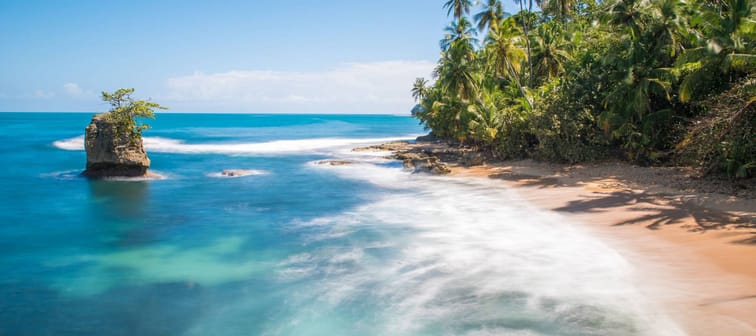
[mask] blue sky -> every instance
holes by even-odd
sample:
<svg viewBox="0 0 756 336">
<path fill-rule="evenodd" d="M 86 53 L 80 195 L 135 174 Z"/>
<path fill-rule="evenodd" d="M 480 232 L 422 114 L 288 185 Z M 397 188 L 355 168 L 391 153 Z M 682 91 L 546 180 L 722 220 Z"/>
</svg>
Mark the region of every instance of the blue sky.
<svg viewBox="0 0 756 336">
<path fill-rule="evenodd" d="M 243 1 L 221 0 L 210 1 L 66 0 L 1 0 L 0 9 L 0 111 L 98 111 L 106 107 L 99 99 L 99 92 L 124 87 L 136 87 L 138 97 L 149 97 L 177 112 L 264 112 L 407 113 L 413 103 L 408 91 L 414 77 L 428 77 L 439 54 L 438 43 L 448 22 L 442 0 L 421 0 L 343 1 L 339 0 Z M 509 10 L 514 10 L 514 1 L 504 2 Z"/>
</svg>

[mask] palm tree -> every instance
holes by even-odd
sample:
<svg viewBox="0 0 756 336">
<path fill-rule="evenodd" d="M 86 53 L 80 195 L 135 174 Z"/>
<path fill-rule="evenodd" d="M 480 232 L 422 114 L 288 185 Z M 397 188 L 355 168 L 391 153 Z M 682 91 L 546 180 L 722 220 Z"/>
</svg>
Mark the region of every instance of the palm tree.
<svg viewBox="0 0 756 336">
<path fill-rule="evenodd" d="M 492 72 L 495 77 L 518 76 L 521 70 L 521 66 L 526 57 L 526 52 L 521 47 L 523 38 L 521 29 L 516 24 L 513 19 L 505 19 L 500 25 L 492 27 L 486 40 L 485 49 L 488 55 L 487 59 L 491 62 L 492 68 Z"/>
<path fill-rule="evenodd" d="M 642 18 L 643 12 L 639 7 L 643 0 L 615 0 L 614 2 L 610 2 L 606 16 L 607 22 L 615 26 L 629 29 L 632 39 L 638 39 L 643 28 L 643 22 Z"/>
<path fill-rule="evenodd" d="M 756 24 L 752 18 L 754 6 L 754 0 L 723 0 L 724 4 L 718 5 L 701 4 L 698 8 L 702 14 L 700 19 L 705 38 L 699 47 L 685 50 L 678 59 L 676 69 L 684 73 L 682 82 L 680 86 L 680 100 L 687 103 L 695 93 L 711 88 L 713 84 L 727 80 L 725 75 L 733 71 L 751 72 L 756 71 L 756 56 L 754 56 Z"/>
<path fill-rule="evenodd" d="M 692 33 L 691 29 L 687 26 L 687 22 L 681 15 L 686 6 L 685 0 L 662 0 L 651 3 L 651 9 L 652 15 L 655 19 L 651 31 L 658 49 L 666 48 L 670 50 L 666 52 L 670 57 L 674 57 L 689 46 L 689 38 L 686 36 Z"/>
<path fill-rule="evenodd" d="M 526 52 L 521 48 L 522 32 L 512 18 L 508 18 L 499 25 L 490 30 L 487 40 L 485 51 L 491 72 L 495 78 L 499 78 L 506 79 L 516 84 L 522 97 L 527 101 L 532 109 L 532 104 L 523 86 L 519 75 L 522 68 L 522 64 L 526 57 Z"/>
<path fill-rule="evenodd" d="M 530 40 L 530 30 L 532 23 L 532 12 L 533 0 L 528 0 L 528 6 L 526 11 L 524 6 L 525 0 L 513 0 L 520 5 L 520 11 L 517 15 L 519 18 L 521 23 L 526 45 L 529 81 L 529 86 L 533 87 L 533 71 L 532 56 Z"/>
<path fill-rule="evenodd" d="M 427 85 L 428 81 L 423 78 L 416 78 L 415 82 L 413 84 L 411 91 L 413 98 L 417 101 L 421 101 L 426 97 L 428 92 Z"/>
<path fill-rule="evenodd" d="M 474 37 L 478 34 L 477 33 L 468 19 L 464 17 L 454 21 L 444 29 L 446 33 L 444 37 L 440 42 L 441 51 L 446 51 L 454 44 L 459 44 L 467 48 L 467 51 L 471 53 L 474 51 L 474 46 L 478 44 L 478 39 Z"/>
<path fill-rule="evenodd" d="M 493 26 L 497 26 L 502 19 L 509 16 L 509 13 L 504 12 L 502 3 L 498 0 L 488 0 L 484 6 L 483 10 L 474 16 L 474 19 L 477 24 L 477 29 L 481 32 Z"/>
<path fill-rule="evenodd" d="M 552 23 L 546 23 L 538 27 L 534 40 L 535 44 L 534 46 L 536 73 L 550 79 L 564 72 L 564 67 L 566 63 L 571 57 L 570 50 L 571 46 L 569 41 L 565 40 L 563 35 L 558 30 L 562 27 Z"/>
<path fill-rule="evenodd" d="M 655 108 L 655 102 L 661 97 L 669 101 L 671 83 L 662 79 L 665 75 L 663 68 L 647 71 L 631 72 L 630 77 L 609 94 L 605 100 L 605 111 L 599 115 L 599 120 L 603 123 L 605 131 L 610 131 L 613 138 L 620 139 L 633 160 L 654 161 L 658 155 L 655 148 L 659 145 L 661 134 L 668 130 L 667 122 L 671 114 L 671 110 L 667 108 Z"/>
<path fill-rule="evenodd" d="M 448 9 L 447 15 L 452 15 L 456 19 L 462 18 L 465 14 L 469 14 L 472 6 L 472 0 L 447 0 L 443 7 Z"/>
<path fill-rule="evenodd" d="M 464 101 L 468 101 L 477 96 L 478 84 L 479 83 L 475 60 L 461 44 L 454 44 L 452 48 L 445 52 L 435 72 L 438 77 L 438 82 L 441 89 L 450 94 Z"/>
<path fill-rule="evenodd" d="M 433 132 L 442 138 L 456 140 L 460 142 L 464 142 L 468 136 L 467 128 L 469 125 L 468 119 L 467 104 L 456 97 L 443 95 L 438 100 L 434 100 L 429 109 L 431 118 Z"/>
<path fill-rule="evenodd" d="M 614 86 L 604 99 L 604 110 L 599 116 L 599 120 L 602 124 L 605 131 L 610 133 L 613 138 L 621 140 L 628 153 L 633 160 L 639 161 L 655 160 L 658 155 L 657 149 L 664 133 L 669 131 L 668 121 L 671 114 L 669 107 L 672 85 L 671 80 L 672 76 L 671 69 L 660 65 L 658 58 L 654 52 L 653 43 L 649 43 L 645 37 L 653 36 L 647 33 L 641 41 L 625 41 L 624 45 L 615 47 L 621 49 L 629 49 L 627 55 L 620 57 L 606 56 L 604 60 L 612 71 Z"/>
<path fill-rule="evenodd" d="M 577 0 L 537 0 L 537 3 L 544 13 L 556 16 L 561 22 L 565 22 L 577 5 Z"/>
<path fill-rule="evenodd" d="M 482 142 L 490 151 L 499 134 L 499 130 L 503 128 L 504 119 L 500 110 L 499 106 L 497 106 L 495 97 L 496 91 L 488 90 L 482 90 L 480 99 L 474 104 L 468 105 L 468 111 L 470 115 L 469 129 L 474 139 Z"/>
</svg>

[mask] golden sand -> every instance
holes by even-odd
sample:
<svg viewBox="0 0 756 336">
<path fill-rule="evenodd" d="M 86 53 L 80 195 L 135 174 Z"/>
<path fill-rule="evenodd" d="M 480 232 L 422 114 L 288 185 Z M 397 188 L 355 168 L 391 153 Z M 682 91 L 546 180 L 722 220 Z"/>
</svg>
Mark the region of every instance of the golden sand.
<svg viewBox="0 0 756 336">
<path fill-rule="evenodd" d="M 526 160 L 466 168 L 453 166 L 452 175 L 487 178 L 499 181 L 502 186 L 515 187 L 522 198 L 543 208 L 559 212 L 587 227 L 613 245 L 641 270 L 642 278 L 647 276 L 648 284 L 638 284 L 649 296 L 657 298 L 690 335 L 756 335 L 756 202 L 752 199 L 713 193 L 706 193 L 663 187 L 664 183 L 654 183 L 654 179 L 666 179 L 665 173 L 653 178 L 656 168 L 636 167 L 620 163 L 602 164 L 584 167 L 549 165 Z"/>
</svg>

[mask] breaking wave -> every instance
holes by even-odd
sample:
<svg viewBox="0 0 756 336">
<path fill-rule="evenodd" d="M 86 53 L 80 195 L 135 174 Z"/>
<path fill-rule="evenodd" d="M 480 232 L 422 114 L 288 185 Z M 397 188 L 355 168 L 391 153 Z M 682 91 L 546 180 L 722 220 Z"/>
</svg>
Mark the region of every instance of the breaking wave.
<svg viewBox="0 0 756 336">
<path fill-rule="evenodd" d="M 203 154 L 258 155 L 312 153 L 329 153 L 336 150 L 350 149 L 355 146 L 383 143 L 386 142 L 412 139 L 418 135 L 409 135 L 402 137 L 376 138 L 323 138 L 288 140 L 279 140 L 264 142 L 238 143 L 187 143 L 182 140 L 158 137 L 144 137 L 144 143 L 145 149 L 151 152 L 166 153 L 195 154 Z M 54 141 L 52 146 L 65 150 L 84 150 L 84 135 L 72 138 Z"/>
<path fill-rule="evenodd" d="M 55 141 L 52 143 L 54 147 L 65 150 L 69 150 L 73 151 L 78 150 L 84 150 L 84 136 L 78 136 L 76 137 L 60 140 Z"/>
<path fill-rule="evenodd" d="M 637 285 L 639 273 L 620 253 L 560 215 L 539 209 L 523 200 L 512 190 L 494 187 L 486 180 L 423 176 L 369 164 L 319 165 L 345 178 L 364 181 L 389 189 L 388 193 L 374 201 L 341 214 L 291 224 L 294 231 L 310 233 L 306 239 L 307 252 L 291 257 L 280 265 L 279 275 L 284 281 L 307 282 L 307 293 L 297 301 L 294 319 L 304 324 L 331 319 L 334 312 L 355 305 L 356 297 L 370 302 L 364 305 L 370 312 L 354 324 L 369 326 L 355 334 L 420 335 L 431 334 L 486 335 L 677 335 L 684 334 Z M 304 329 L 280 324 L 272 330 L 286 334 L 296 334 Z M 376 312 L 369 307 L 381 307 Z"/>
</svg>

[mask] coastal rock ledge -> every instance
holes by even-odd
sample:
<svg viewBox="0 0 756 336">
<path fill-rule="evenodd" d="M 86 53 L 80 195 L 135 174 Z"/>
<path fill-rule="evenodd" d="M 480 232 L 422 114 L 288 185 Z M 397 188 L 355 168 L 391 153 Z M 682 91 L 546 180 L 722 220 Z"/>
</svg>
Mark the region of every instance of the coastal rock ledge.
<svg viewBox="0 0 756 336">
<path fill-rule="evenodd" d="M 94 116 L 85 130 L 85 146 L 87 158 L 85 176 L 97 178 L 108 177 L 136 177 L 145 176 L 150 165 L 150 161 L 144 149 L 141 137 L 133 140 L 130 134 L 117 134 L 115 124 L 108 120 L 108 113 L 102 113 Z"/>
</svg>

